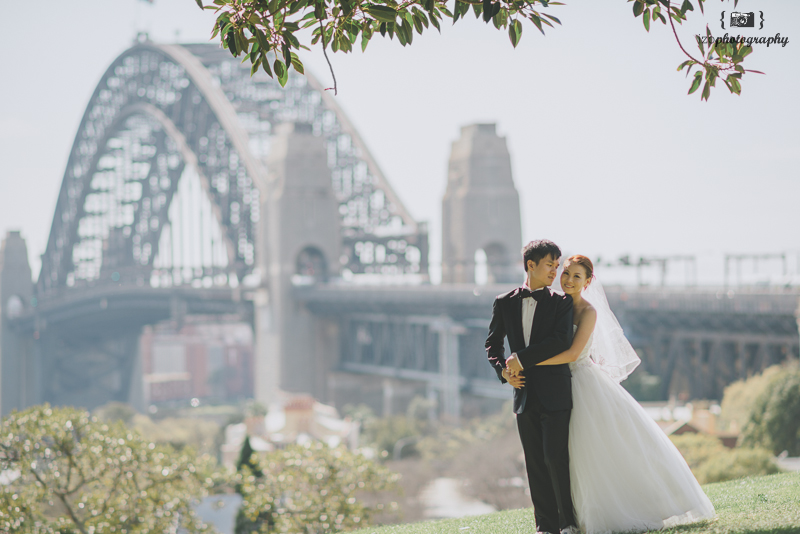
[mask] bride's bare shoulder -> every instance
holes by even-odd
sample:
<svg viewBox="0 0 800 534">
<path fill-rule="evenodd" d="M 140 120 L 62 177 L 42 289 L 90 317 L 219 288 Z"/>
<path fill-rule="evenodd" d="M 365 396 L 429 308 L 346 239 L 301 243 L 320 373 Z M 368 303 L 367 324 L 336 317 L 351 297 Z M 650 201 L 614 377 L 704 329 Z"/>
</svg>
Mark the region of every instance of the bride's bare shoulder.
<svg viewBox="0 0 800 534">
<path fill-rule="evenodd" d="M 585 307 L 580 310 L 577 325 L 584 321 L 596 321 L 597 315 L 597 311 L 592 305 L 587 302 Z"/>
</svg>

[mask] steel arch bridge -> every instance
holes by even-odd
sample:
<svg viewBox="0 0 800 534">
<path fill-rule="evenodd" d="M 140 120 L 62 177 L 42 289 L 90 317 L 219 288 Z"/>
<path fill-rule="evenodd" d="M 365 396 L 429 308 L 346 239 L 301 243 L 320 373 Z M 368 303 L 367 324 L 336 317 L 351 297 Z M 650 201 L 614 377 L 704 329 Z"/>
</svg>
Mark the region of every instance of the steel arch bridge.
<svg viewBox="0 0 800 534">
<path fill-rule="evenodd" d="M 325 139 L 333 188 L 339 200 L 343 250 L 342 267 L 353 273 L 427 274 L 427 232 L 403 206 L 346 116 L 312 76 L 293 76 L 285 89 L 261 72 L 251 78 L 249 70 L 227 52 L 212 45 L 161 45 L 143 41 L 120 55 L 103 75 L 85 111 L 67 164 L 36 291 L 41 301 L 82 287 L 102 285 L 236 287 L 256 266 L 256 227 L 260 217 L 260 202 L 267 190 L 265 159 L 275 125 L 285 122 L 309 122 L 315 134 Z M 379 265 L 361 258 L 382 245 L 386 251 Z"/>
<path fill-rule="evenodd" d="M 137 368 L 137 340 L 143 326 L 185 314 L 233 315 L 253 322 L 253 303 L 241 298 L 242 292 L 263 284 L 264 268 L 259 263 L 259 223 L 270 188 L 267 154 L 279 123 L 298 123 L 322 140 L 338 209 L 341 242 L 334 272 L 356 276 L 397 275 L 427 280 L 427 226 L 415 221 L 397 197 L 349 119 L 312 76 L 292 76 L 284 89 L 262 72 L 251 77 L 249 68 L 213 44 L 165 45 L 142 40 L 123 53 L 110 65 L 95 89 L 80 124 L 68 160 L 26 328 L 33 332 L 38 344 L 31 399 L 93 406 L 111 400 L 135 402 L 142 370 Z M 314 257 L 298 257 L 313 267 Z"/>
</svg>

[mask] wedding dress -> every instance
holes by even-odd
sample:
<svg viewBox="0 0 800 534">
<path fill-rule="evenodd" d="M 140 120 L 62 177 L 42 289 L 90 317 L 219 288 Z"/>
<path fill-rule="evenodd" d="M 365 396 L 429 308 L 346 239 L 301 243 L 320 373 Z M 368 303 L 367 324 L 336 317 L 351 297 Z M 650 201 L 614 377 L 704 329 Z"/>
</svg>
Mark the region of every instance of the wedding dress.
<svg viewBox="0 0 800 534">
<path fill-rule="evenodd" d="M 595 331 L 577 360 L 571 364 L 573 404 L 570 424 L 569 445 L 571 490 L 578 526 L 588 534 L 652 530 L 714 517 L 715 510 L 693 475 L 684 459 L 670 440 L 639 404 L 618 382 L 620 378 L 603 366 L 603 358 L 592 353 Z M 621 375 L 627 376 L 636 363 Z M 595 363 L 593 356 L 601 363 Z"/>
</svg>

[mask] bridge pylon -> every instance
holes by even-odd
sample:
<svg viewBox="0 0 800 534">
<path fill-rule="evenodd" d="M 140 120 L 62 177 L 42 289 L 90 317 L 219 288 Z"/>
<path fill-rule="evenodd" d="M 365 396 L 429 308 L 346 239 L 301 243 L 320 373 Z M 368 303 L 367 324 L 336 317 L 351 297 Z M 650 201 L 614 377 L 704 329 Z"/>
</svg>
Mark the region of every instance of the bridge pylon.
<svg viewBox="0 0 800 534">
<path fill-rule="evenodd" d="M 41 393 L 39 386 L 40 367 L 35 349 L 33 336 L 12 327 L 12 321 L 30 311 L 33 294 L 33 285 L 26 244 L 19 231 L 10 231 L 6 236 L 0 249 L 0 415 L 4 416 L 16 409 L 20 410 L 40 401 Z"/>
<path fill-rule="evenodd" d="M 524 277 L 518 253 L 522 245 L 519 196 L 513 182 L 510 158 L 505 138 L 497 136 L 495 124 L 472 124 L 461 128 L 461 137 L 452 144 L 449 166 L 447 187 L 442 203 L 442 283 L 476 283 L 476 253 L 482 250 L 485 263 L 487 283 L 503 283 L 519 281 Z"/>
<path fill-rule="evenodd" d="M 255 397 L 263 403 L 277 402 L 282 392 L 311 392 L 319 399 L 327 398 L 326 378 L 340 351 L 335 324 L 324 324 L 292 296 L 295 287 L 322 284 L 339 273 L 341 246 L 339 204 L 331 184 L 331 172 L 327 164 L 328 148 L 323 138 L 313 135 L 312 125 L 304 123 L 283 123 L 276 128 L 267 162 L 268 176 L 267 194 L 262 203 L 259 237 L 259 270 L 262 274 L 262 283 L 255 301 L 256 327 Z"/>
</svg>

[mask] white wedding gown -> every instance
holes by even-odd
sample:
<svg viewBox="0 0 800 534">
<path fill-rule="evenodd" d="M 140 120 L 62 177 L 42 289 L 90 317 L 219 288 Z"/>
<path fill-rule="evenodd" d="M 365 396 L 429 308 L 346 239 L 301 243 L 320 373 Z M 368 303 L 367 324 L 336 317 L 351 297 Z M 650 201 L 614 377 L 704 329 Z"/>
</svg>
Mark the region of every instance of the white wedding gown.
<svg viewBox="0 0 800 534">
<path fill-rule="evenodd" d="M 578 526 L 588 534 L 651 530 L 715 517 L 715 510 L 693 475 L 684 459 L 669 439 L 633 397 L 618 383 L 593 362 L 589 355 L 593 334 L 579 358 L 571 364 L 573 407 L 570 424 L 569 445 L 571 488 Z"/>
</svg>

